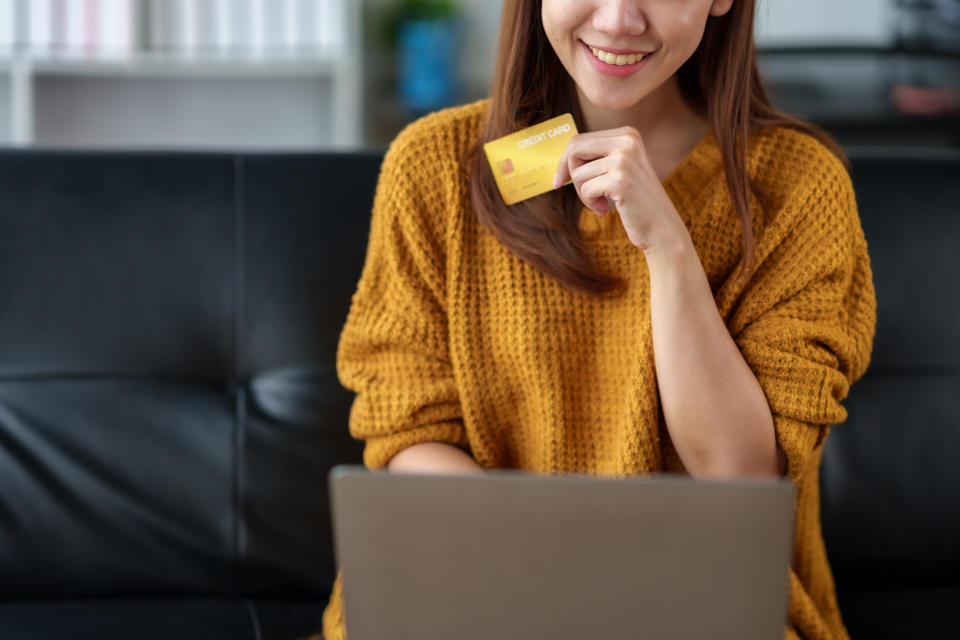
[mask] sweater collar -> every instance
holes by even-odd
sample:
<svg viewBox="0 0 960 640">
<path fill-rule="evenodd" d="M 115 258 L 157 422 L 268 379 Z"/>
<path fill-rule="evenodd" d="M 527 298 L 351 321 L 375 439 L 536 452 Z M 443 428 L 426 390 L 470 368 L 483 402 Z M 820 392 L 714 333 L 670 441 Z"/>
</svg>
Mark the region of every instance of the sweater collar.
<svg viewBox="0 0 960 640">
<path fill-rule="evenodd" d="M 722 170 L 722 157 L 712 130 L 708 129 L 704 136 L 663 181 L 664 188 L 668 191 L 698 192 L 709 183 L 718 170 Z"/>
<path fill-rule="evenodd" d="M 720 180 L 723 185 L 723 165 L 721 153 L 711 128 L 695 146 L 662 182 L 664 188 L 682 218 L 687 224 L 698 209 L 702 207 L 703 199 L 708 197 L 716 188 L 715 181 Z"/>
</svg>

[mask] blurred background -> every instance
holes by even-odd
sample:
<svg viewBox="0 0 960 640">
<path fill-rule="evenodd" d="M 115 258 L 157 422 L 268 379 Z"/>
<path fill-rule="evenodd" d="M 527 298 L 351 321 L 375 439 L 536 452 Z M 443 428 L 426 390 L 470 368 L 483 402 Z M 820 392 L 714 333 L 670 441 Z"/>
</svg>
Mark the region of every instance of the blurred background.
<svg viewBox="0 0 960 640">
<path fill-rule="evenodd" d="M 426 112 L 488 96 L 502 0 L 0 0 L 0 146 L 280 149 L 354 149 L 386 146 L 405 124 Z M 758 0 L 756 32 L 761 68 L 776 106 L 821 125 L 844 144 L 960 146 L 960 0 Z"/>
</svg>

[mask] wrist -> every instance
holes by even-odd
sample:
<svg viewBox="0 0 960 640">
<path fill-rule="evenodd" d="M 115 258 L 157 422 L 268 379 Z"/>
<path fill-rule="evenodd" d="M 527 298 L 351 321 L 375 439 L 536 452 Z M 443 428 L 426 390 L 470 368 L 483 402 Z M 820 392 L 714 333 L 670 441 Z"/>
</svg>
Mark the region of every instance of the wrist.
<svg viewBox="0 0 960 640">
<path fill-rule="evenodd" d="M 667 228 L 662 228 L 659 233 L 649 234 L 642 240 L 635 240 L 631 237 L 631 242 L 643 252 L 649 264 L 653 261 L 662 262 L 671 262 L 684 261 L 697 254 L 686 226 L 678 218 L 678 224 Z"/>
<path fill-rule="evenodd" d="M 651 291 L 656 290 L 660 292 L 681 290 L 688 291 L 705 284 L 706 278 L 702 264 L 694 246 L 688 235 L 686 239 L 680 238 L 652 245 L 648 250 L 644 251 Z"/>
</svg>

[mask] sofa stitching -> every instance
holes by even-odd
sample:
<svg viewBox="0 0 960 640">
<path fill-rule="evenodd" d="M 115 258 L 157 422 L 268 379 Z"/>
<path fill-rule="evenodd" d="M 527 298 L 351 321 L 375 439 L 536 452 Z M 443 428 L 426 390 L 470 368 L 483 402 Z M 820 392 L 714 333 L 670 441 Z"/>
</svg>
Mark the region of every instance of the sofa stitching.
<svg viewBox="0 0 960 640">
<path fill-rule="evenodd" d="M 242 343 L 244 327 L 244 250 L 245 236 L 244 183 L 244 161 L 242 156 L 238 155 L 234 157 L 234 192 L 233 196 L 234 222 L 234 275 L 233 352 L 234 358 L 232 375 L 235 392 L 235 402 L 233 456 L 233 506 L 234 586 L 237 593 L 242 593 L 245 587 L 244 562 L 246 542 L 243 524 L 244 501 L 243 468 L 244 431 L 246 394 L 242 382 L 243 363 L 242 354 Z"/>
<path fill-rule="evenodd" d="M 244 601 L 253 626 L 254 634 L 254 640 L 262 640 L 262 635 L 258 616 L 255 605 L 251 601 L 249 598 L 244 598 Z"/>
</svg>

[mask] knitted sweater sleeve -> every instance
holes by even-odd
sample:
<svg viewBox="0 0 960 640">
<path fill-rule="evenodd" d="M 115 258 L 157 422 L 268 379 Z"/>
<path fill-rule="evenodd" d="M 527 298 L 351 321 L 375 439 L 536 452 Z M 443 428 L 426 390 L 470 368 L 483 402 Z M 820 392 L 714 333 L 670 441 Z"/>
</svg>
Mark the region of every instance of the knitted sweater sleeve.
<svg viewBox="0 0 960 640">
<path fill-rule="evenodd" d="M 356 393 L 349 417 L 349 433 L 355 438 L 365 440 L 363 463 L 370 469 L 382 467 L 398 452 L 417 443 L 433 441 L 451 444 L 469 450 L 449 354 L 445 305 L 444 190 L 448 185 L 439 166 L 440 150 L 430 143 L 429 131 L 414 123 L 401 132 L 389 147 L 382 164 L 375 193 L 365 261 L 337 347 L 337 372 L 342 385 Z"/>
<path fill-rule="evenodd" d="M 843 422 L 848 415 L 841 402 L 847 396 L 852 383 L 865 373 L 870 360 L 876 320 L 876 301 L 869 258 L 850 178 L 842 164 L 830 156 L 806 177 L 794 196 L 780 209 L 760 235 L 757 244 L 758 269 L 744 291 L 737 310 L 729 324 L 731 335 L 764 391 L 774 419 L 777 442 L 787 456 L 787 476 L 799 485 L 805 474 L 816 464 L 830 425 Z"/>
</svg>

